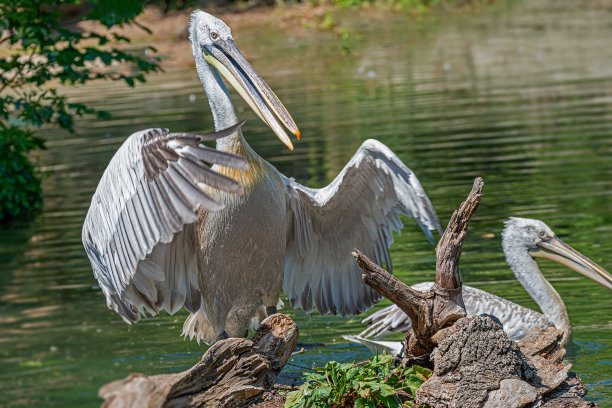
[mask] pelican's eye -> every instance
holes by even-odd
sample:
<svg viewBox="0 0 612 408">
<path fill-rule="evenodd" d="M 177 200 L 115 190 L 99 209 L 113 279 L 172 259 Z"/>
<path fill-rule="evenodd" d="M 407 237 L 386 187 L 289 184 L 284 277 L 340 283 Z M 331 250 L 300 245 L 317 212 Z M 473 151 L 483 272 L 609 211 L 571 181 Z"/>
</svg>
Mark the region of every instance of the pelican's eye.
<svg viewBox="0 0 612 408">
<path fill-rule="evenodd" d="M 546 236 L 546 232 L 544 230 L 540 230 L 542 231 L 539 231 L 539 237 L 541 238 L 545 238 Z"/>
<path fill-rule="evenodd" d="M 215 31 L 211 31 L 210 34 L 211 39 L 214 41 L 218 40 L 219 36 L 217 32 Z"/>
</svg>

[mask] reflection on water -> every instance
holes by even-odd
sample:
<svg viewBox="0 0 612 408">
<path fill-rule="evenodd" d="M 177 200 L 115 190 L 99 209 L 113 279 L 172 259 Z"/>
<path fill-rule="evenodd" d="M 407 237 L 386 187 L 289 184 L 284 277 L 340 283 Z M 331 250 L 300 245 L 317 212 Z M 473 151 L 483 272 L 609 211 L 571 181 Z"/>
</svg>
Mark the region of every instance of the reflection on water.
<svg viewBox="0 0 612 408">
<path fill-rule="evenodd" d="M 476 286 L 533 308 L 537 307 L 513 276 L 503 259 L 499 238 L 503 219 L 510 215 L 541 217 L 565 240 L 608 270 L 612 270 L 612 154 L 612 32 L 610 7 L 557 1 L 513 6 L 481 15 L 414 23 L 398 16 L 384 20 L 353 17 L 349 22 L 360 34 L 350 55 L 340 56 L 340 42 L 327 33 L 289 34 L 254 26 L 234 33 L 236 41 L 294 116 L 304 136 L 291 154 L 236 96 L 240 116 L 249 120 L 243 131 L 252 147 L 286 174 L 315 187 L 326 184 L 345 164 L 363 140 L 375 137 L 390 146 L 420 177 L 444 223 L 469 190 L 475 176 L 485 177 L 485 198 L 472 225 L 461 262 L 465 282 L 481 282 Z M 76 137 L 51 128 L 41 132 L 48 140 L 48 150 L 39 154 L 45 172 L 45 212 L 33 222 L 0 229 L 0 405 L 98 405 L 97 390 L 102 384 L 136 371 L 152 374 L 181 370 L 193 364 L 205 348 L 178 337 L 186 312 L 150 318 L 130 327 L 106 307 L 80 242 L 80 229 L 90 197 L 108 161 L 125 137 L 136 130 L 159 125 L 177 130 L 212 129 L 212 118 L 193 70 L 170 70 L 134 90 L 103 82 L 72 92 L 73 100 L 90 102 L 113 113 L 112 121 L 82 120 Z M 612 403 L 609 381 L 612 356 L 612 314 L 610 291 L 548 261 L 540 265 L 565 300 L 575 331 L 575 369 L 588 385 L 590 397 L 604 406 Z M 288 313 L 299 323 L 302 342 L 323 342 L 329 345 L 294 357 L 292 363 L 302 367 L 335 359 L 346 361 L 365 359 L 366 349 L 346 345 L 340 334 L 361 331 L 360 319 L 313 315 L 289 309 Z M 434 251 L 417 227 L 408 219 L 392 250 L 396 273 L 409 284 L 433 278 Z M 289 365 L 287 375 L 303 370 Z"/>
</svg>

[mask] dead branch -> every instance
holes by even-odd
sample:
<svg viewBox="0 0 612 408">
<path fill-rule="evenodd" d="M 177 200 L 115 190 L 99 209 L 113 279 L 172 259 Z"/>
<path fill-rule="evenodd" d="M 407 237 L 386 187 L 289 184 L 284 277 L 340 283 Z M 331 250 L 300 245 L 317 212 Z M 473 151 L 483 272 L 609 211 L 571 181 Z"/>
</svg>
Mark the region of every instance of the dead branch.
<svg viewBox="0 0 612 408">
<path fill-rule="evenodd" d="M 429 353 L 436 346 L 436 333 L 466 315 L 465 309 L 461 293 L 462 287 L 462 282 L 459 270 L 459 263 L 462 247 L 470 220 L 482 198 L 482 190 L 484 182 L 481 178 L 477 178 L 474 182 L 473 188 L 465 202 L 454 212 L 448 225 L 436 248 L 436 279 L 433 288 L 426 292 L 419 292 L 398 280 L 359 251 L 355 250 L 353 255 L 364 272 L 363 278 L 365 283 L 400 307 L 410 318 L 412 322 L 412 330 L 406 334 L 406 342 L 405 355 L 409 357 L 418 357 Z"/>
</svg>

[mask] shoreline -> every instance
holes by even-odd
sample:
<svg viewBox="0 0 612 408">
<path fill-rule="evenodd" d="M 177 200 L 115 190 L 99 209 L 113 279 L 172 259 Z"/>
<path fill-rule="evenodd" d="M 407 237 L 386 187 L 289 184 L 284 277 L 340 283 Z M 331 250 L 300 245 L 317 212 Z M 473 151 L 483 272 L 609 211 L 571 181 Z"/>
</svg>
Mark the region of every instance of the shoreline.
<svg viewBox="0 0 612 408">
<path fill-rule="evenodd" d="M 316 5 L 305 3 L 288 5 L 240 7 L 236 6 L 228 8 L 208 8 L 203 10 L 225 21 L 228 26 L 232 27 L 233 33 L 239 33 L 253 26 L 272 26 L 298 37 L 305 37 L 324 32 L 332 33 L 341 38 L 351 34 L 354 30 L 349 26 L 344 25 L 344 16 L 352 15 L 383 23 L 392 15 L 405 14 L 406 18 L 417 23 L 429 19 L 454 14 L 462 15 L 470 13 L 481 13 L 484 8 L 496 2 L 493 0 L 484 4 L 464 5 L 451 8 L 440 7 L 427 10 L 414 11 L 400 10 L 390 4 L 372 4 L 352 7 L 323 4 Z M 119 48 L 128 48 L 142 46 L 149 46 L 156 49 L 155 55 L 162 57 L 162 67 L 166 69 L 172 67 L 186 67 L 193 68 L 194 64 L 188 37 L 188 28 L 190 13 L 199 7 L 193 7 L 178 11 L 174 10 L 164 14 L 158 6 L 147 6 L 136 19 L 137 24 L 126 25 L 110 29 L 90 21 L 81 21 L 76 27 L 90 31 L 106 31 L 128 37 L 131 44 L 122 44 Z M 152 33 L 147 33 L 140 25 L 150 29 Z"/>
</svg>

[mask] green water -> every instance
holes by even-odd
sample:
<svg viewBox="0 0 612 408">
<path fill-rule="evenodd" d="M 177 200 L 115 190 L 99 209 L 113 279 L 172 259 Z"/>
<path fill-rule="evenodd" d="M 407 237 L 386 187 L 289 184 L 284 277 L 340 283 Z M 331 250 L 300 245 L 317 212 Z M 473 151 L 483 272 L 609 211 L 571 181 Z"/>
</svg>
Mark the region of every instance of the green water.
<svg viewBox="0 0 612 408">
<path fill-rule="evenodd" d="M 461 261 L 464 281 L 531 308 L 537 307 L 506 267 L 499 240 L 503 219 L 511 215 L 541 218 L 564 240 L 611 272 L 612 266 L 612 8 L 602 3 L 550 1 L 525 2 L 474 15 L 435 18 L 419 22 L 400 16 L 347 17 L 346 23 L 355 29 L 348 56 L 342 53 L 342 41 L 330 33 L 280 31 L 270 25 L 233 30 L 236 42 L 291 112 L 304 136 L 291 154 L 237 96 L 239 116 L 249 120 L 243 131 L 251 146 L 284 173 L 312 186 L 324 186 L 338 173 L 364 139 L 377 138 L 389 146 L 415 171 L 428 192 L 443 224 L 468 192 L 475 176 L 485 177 L 485 197 L 472 224 Z M 98 406 L 97 390 L 102 384 L 136 371 L 151 374 L 180 371 L 196 362 L 205 348 L 178 336 L 187 313 L 157 316 L 129 327 L 106 306 L 80 242 L 80 227 L 96 184 L 113 153 L 129 134 L 145 127 L 162 126 L 177 130 L 212 129 L 212 119 L 194 70 L 171 69 L 133 90 L 105 82 L 69 91 L 74 101 L 87 101 L 114 114 L 112 121 L 81 120 L 75 137 L 51 128 L 40 133 L 48 139 L 48 150 L 40 153 L 41 168 L 46 171 L 44 211 L 34 222 L 0 228 L 0 406 Z M 589 390 L 588 398 L 612 407 L 612 292 L 558 265 L 544 261 L 539 264 L 565 301 L 574 329 L 573 364 Z M 367 357 L 366 349 L 345 343 L 340 334 L 361 331 L 360 317 L 344 318 L 311 314 L 284 308 L 300 327 L 300 341 L 328 344 L 293 358 L 292 364 L 311 366 L 328 360 L 359 361 Z M 433 279 L 435 253 L 420 231 L 408 218 L 402 235 L 397 237 L 391 253 L 397 275 L 409 284 Z M 283 379 L 302 369 L 287 365 Z"/>
</svg>

